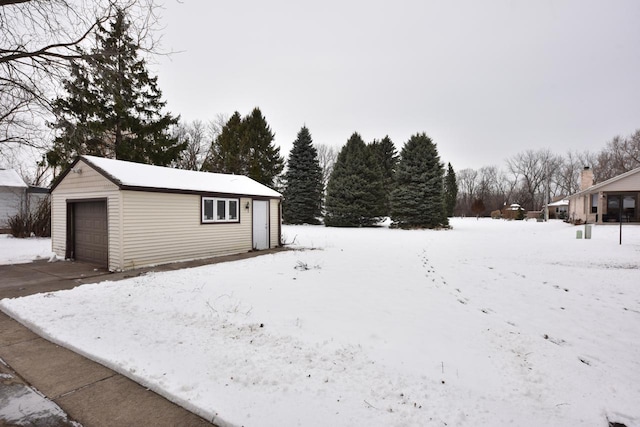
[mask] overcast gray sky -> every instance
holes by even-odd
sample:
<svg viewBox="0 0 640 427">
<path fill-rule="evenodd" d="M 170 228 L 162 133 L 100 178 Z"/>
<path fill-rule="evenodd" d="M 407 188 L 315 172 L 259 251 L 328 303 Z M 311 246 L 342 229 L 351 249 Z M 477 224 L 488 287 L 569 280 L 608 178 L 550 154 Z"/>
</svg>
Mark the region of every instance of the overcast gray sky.
<svg viewBox="0 0 640 427">
<path fill-rule="evenodd" d="M 525 149 L 549 148 L 560 155 L 569 150 L 600 150 L 615 134 L 627 135 L 640 128 L 640 0 L 513 1 L 507 0 L 426 1 L 414 0 L 271 1 L 165 0 L 163 49 L 179 52 L 153 66 L 170 111 L 188 121 L 213 119 L 217 113 L 231 114 L 236 110 L 245 115 L 258 105 L 276 135 L 275 140 L 286 159 L 300 127 L 306 123 L 315 142 L 341 147 L 355 130 L 368 142 L 389 135 L 399 150 L 412 133 L 425 132 L 436 142 L 443 162 L 451 162 L 456 170 L 503 164 L 505 159 Z"/>
</svg>

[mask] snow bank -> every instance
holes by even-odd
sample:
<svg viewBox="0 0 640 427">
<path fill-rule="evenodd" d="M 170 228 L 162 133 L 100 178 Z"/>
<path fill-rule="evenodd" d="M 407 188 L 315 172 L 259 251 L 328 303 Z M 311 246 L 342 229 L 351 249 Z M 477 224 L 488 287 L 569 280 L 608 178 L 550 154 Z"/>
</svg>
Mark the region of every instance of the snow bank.
<svg viewBox="0 0 640 427">
<path fill-rule="evenodd" d="M 54 255 L 51 249 L 51 238 L 29 238 L 19 239 L 7 234 L 0 234 L 0 265 L 5 264 L 10 264 L 27 263 L 39 259 L 48 259 Z"/>
<path fill-rule="evenodd" d="M 624 245 L 618 245 L 618 227 L 594 226 L 592 240 L 575 240 L 576 228 L 560 222 L 541 223 L 492 220 L 453 219 L 453 231 L 407 231 L 387 229 L 334 229 L 311 226 L 283 227 L 283 233 L 301 249 L 241 261 L 82 286 L 72 290 L 1 301 L 0 307 L 50 338 L 106 364 L 220 425 L 386 426 L 437 425 L 605 425 L 608 420 L 640 425 L 640 299 L 639 278 L 640 227 L 625 226 Z"/>
</svg>

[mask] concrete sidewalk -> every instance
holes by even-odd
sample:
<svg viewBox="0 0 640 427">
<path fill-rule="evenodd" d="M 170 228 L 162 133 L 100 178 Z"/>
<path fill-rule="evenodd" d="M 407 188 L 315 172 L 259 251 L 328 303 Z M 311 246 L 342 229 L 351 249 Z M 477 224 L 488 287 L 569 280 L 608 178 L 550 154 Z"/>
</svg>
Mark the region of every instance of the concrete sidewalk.
<svg viewBox="0 0 640 427">
<path fill-rule="evenodd" d="M 0 312 L 0 367 L 4 363 L 0 384 L 0 404 L 3 400 L 3 393 L 29 393 L 25 389 L 36 389 L 61 408 L 70 419 L 86 426 L 211 426 L 212 424 L 123 376 L 103 366 L 40 337 L 4 313 Z M 246 258 L 274 252 L 279 250 L 269 250 L 212 259 L 172 264 L 120 273 L 112 273 L 81 262 L 62 262 L 50 263 L 39 261 L 28 264 L 0 266 L 0 299 L 73 288 L 78 285 L 109 280 L 119 280 L 140 275 L 152 271 L 167 271 Z M 56 427 L 67 427 L 70 420 L 62 418 L 40 420 L 34 415 L 27 415 L 23 424 L 13 422 L 9 425 L 26 425 Z M 0 417 L 0 426 L 10 423 Z"/>
<path fill-rule="evenodd" d="M 58 405 L 48 399 L 39 392 L 26 384 L 17 374 L 4 363 L 0 363 L 0 426 L 10 425 L 29 426 L 70 427 L 75 425 Z"/>
</svg>

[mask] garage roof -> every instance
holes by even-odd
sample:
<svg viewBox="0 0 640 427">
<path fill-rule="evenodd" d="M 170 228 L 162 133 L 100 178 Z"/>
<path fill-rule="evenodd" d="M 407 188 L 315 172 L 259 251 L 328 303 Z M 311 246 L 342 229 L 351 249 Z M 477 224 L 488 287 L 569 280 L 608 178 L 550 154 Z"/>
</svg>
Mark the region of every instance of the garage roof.
<svg viewBox="0 0 640 427">
<path fill-rule="evenodd" d="M 185 170 L 137 163 L 86 155 L 78 157 L 69 170 L 75 168 L 78 161 L 82 159 L 107 178 L 124 190 L 142 190 L 175 192 L 232 194 L 278 198 L 283 196 L 276 191 L 246 176 Z M 55 183 L 57 185 L 63 177 Z"/>
</svg>

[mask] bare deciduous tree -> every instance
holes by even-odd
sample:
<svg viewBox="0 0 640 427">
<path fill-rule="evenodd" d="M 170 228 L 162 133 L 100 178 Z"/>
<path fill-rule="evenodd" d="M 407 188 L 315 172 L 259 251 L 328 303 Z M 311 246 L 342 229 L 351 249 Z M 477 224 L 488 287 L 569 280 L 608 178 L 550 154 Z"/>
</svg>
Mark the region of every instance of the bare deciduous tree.
<svg viewBox="0 0 640 427">
<path fill-rule="evenodd" d="M 495 185 L 497 177 L 497 167 L 493 166 L 486 166 L 481 168 L 478 173 L 478 185 L 476 197 L 481 199 L 486 202 L 489 196 L 493 193 L 495 189 Z"/>
<path fill-rule="evenodd" d="M 44 123 L 50 119 L 51 110 L 50 99 L 60 85 L 60 80 L 67 75 L 69 65 L 73 61 L 85 58 L 87 54 L 77 48 L 87 44 L 97 27 L 114 16 L 116 9 L 127 10 L 134 17 L 132 25 L 139 40 L 146 51 L 153 51 L 156 43 L 151 34 L 157 21 L 155 13 L 156 6 L 153 0 L 0 0 L 0 154 L 6 154 L 7 150 L 26 146 L 44 149 L 48 141 L 43 135 Z"/>
<path fill-rule="evenodd" d="M 546 202 L 545 194 L 549 189 L 551 182 L 551 173 L 558 167 L 559 161 L 557 156 L 552 153 L 548 148 L 544 150 L 529 150 L 517 154 L 513 157 L 507 160 L 507 168 L 514 177 L 519 177 L 518 181 L 521 189 L 520 195 L 522 199 L 518 202 L 526 209 L 535 210 L 540 208 L 542 204 Z"/>
<path fill-rule="evenodd" d="M 230 116 L 227 114 L 222 113 L 218 113 L 215 117 L 207 122 L 207 136 L 210 141 L 211 142 L 215 141 L 221 133 L 224 127 L 229 120 Z"/>
<path fill-rule="evenodd" d="M 568 196 L 580 190 L 580 174 L 585 166 L 591 166 L 591 163 L 585 163 L 585 156 L 589 154 L 581 155 L 576 152 L 568 151 L 564 158 L 561 159 L 555 175 L 555 181 L 559 195 Z"/>
<path fill-rule="evenodd" d="M 510 199 L 513 185 L 508 180 L 504 174 L 496 165 L 483 167 L 479 171 L 479 182 L 478 195 L 484 202 L 486 207 L 487 213 L 494 210 L 498 210 L 503 208 L 506 201 Z"/>
<path fill-rule="evenodd" d="M 462 215 L 466 215 L 471 213 L 471 205 L 476 195 L 478 172 L 475 170 L 469 168 L 463 169 L 457 172 L 456 177 L 458 188 L 458 198 L 457 207 L 458 211 L 457 214 Z"/>
<path fill-rule="evenodd" d="M 623 137 L 617 136 L 607 143 L 605 148 L 598 153 L 594 173 L 594 177 L 598 183 L 636 168 L 640 166 L 640 128 L 628 137 Z"/>
<path fill-rule="evenodd" d="M 182 153 L 180 158 L 173 166 L 177 168 L 192 170 L 201 170 L 202 166 L 206 159 L 212 147 L 212 142 L 216 140 L 221 131 L 228 120 L 228 116 L 224 114 L 217 114 L 215 118 L 210 120 L 206 124 L 200 120 L 195 120 L 189 123 L 181 121 L 174 130 L 174 135 L 178 137 L 180 142 L 187 142 L 187 147 Z"/>
<path fill-rule="evenodd" d="M 327 189 L 326 188 L 338 155 L 338 151 L 335 147 L 324 144 L 314 144 L 317 151 L 318 157 L 319 162 L 322 170 L 322 174 L 323 188 Z"/>
<path fill-rule="evenodd" d="M 195 170 L 200 170 L 203 161 L 206 155 L 207 149 L 209 142 L 206 137 L 206 131 L 204 123 L 198 119 L 190 123 L 179 122 L 173 131 L 173 136 L 178 138 L 179 143 L 186 142 L 187 144 L 185 150 L 182 151 L 180 157 L 173 166 L 180 169 Z"/>
</svg>

